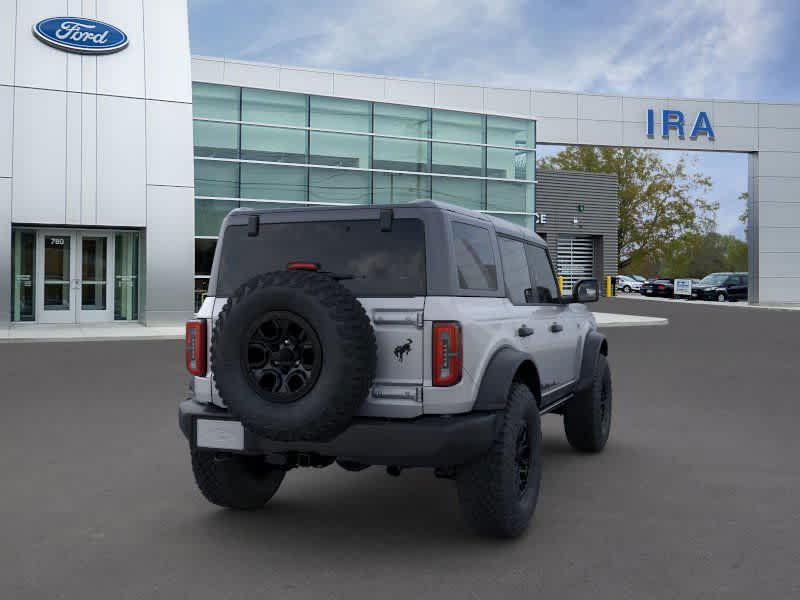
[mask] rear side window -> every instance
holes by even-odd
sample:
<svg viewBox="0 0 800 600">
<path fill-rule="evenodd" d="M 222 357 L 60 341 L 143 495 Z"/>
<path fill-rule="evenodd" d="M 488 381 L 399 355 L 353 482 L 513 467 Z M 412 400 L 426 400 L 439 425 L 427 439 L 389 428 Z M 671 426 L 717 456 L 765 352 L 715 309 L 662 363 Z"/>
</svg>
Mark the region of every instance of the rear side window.
<svg viewBox="0 0 800 600">
<path fill-rule="evenodd" d="M 534 283 L 533 302 L 538 303 L 550 303 L 557 302 L 560 297 L 555 277 L 550 260 L 545 249 L 541 247 L 528 244 L 526 244 L 526 252 L 531 272 L 531 277 Z"/>
<path fill-rule="evenodd" d="M 310 262 L 319 264 L 320 270 L 351 277 L 340 282 L 358 297 L 426 296 L 425 241 L 424 223 L 418 219 L 394 219 L 391 231 L 382 232 L 378 220 L 329 221 L 261 224 L 258 236 L 248 237 L 246 225 L 232 225 L 225 230 L 221 248 L 216 295 L 222 297 L 230 296 L 239 286 L 253 277 L 267 272 L 286 270 L 288 264 L 294 262 Z"/>
<path fill-rule="evenodd" d="M 504 278 L 510 300 L 513 304 L 518 305 L 526 304 L 532 300 L 531 279 L 525 252 L 525 248 L 522 242 L 498 236 Z"/>
<path fill-rule="evenodd" d="M 454 244 L 455 258 L 460 288 L 468 290 L 497 290 L 497 269 L 488 229 L 463 223 L 454 222 L 452 226 L 454 237 Z"/>
</svg>

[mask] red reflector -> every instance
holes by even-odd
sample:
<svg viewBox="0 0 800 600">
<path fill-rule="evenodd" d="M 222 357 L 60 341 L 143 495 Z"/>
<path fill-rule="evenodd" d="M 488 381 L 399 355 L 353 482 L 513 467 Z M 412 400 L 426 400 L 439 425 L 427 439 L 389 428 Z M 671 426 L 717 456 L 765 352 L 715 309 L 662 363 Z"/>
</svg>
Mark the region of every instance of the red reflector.
<svg viewBox="0 0 800 600">
<path fill-rule="evenodd" d="M 206 354 L 207 350 L 206 343 L 206 319 L 186 322 L 185 352 L 186 369 L 193 375 L 202 377 L 206 375 Z"/>
<path fill-rule="evenodd" d="M 462 352 L 461 329 L 459 322 L 434 322 L 432 327 L 433 349 L 432 381 L 434 386 L 452 386 L 459 382 L 462 376 Z"/>
<path fill-rule="evenodd" d="M 321 266 L 318 263 L 308 262 L 292 262 L 287 265 L 287 270 L 298 270 L 319 271 Z"/>
</svg>

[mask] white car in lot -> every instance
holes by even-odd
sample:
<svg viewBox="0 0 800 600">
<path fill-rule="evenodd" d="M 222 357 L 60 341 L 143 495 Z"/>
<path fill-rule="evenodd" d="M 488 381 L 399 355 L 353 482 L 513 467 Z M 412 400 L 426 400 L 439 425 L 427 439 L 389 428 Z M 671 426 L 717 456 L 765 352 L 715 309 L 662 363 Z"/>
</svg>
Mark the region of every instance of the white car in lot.
<svg viewBox="0 0 800 600">
<path fill-rule="evenodd" d="M 643 283 L 642 281 L 632 276 L 626 275 L 618 275 L 617 277 L 616 290 L 628 293 L 635 292 L 639 292 Z"/>
</svg>

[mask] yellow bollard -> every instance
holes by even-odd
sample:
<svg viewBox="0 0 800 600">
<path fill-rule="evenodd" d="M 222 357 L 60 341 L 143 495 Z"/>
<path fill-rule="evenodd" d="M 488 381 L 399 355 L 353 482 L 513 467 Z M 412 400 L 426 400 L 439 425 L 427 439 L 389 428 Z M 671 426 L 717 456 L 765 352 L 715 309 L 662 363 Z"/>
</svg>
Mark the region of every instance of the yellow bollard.
<svg viewBox="0 0 800 600">
<path fill-rule="evenodd" d="M 611 298 L 612 294 L 612 277 L 607 275 L 606 280 L 606 296 Z"/>
<path fill-rule="evenodd" d="M 564 277 L 559 275 L 557 279 L 559 292 L 562 296 L 563 294 L 563 289 Z"/>
</svg>

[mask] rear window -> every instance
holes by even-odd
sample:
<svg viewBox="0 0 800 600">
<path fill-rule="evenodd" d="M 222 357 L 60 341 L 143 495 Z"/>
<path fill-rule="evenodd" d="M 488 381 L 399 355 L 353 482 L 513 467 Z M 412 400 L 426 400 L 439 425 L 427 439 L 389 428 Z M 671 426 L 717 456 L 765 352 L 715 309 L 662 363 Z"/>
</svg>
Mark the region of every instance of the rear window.
<svg viewBox="0 0 800 600">
<path fill-rule="evenodd" d="M 261 224 L 258 236 L 248 237 L 246 225 L 230 225 L 224 233 L 215 295 L 222 297 L 230 296 L 240 285 L 255 276 L 272 271 L 285 270 L 290 262 L 318 262 L 322 271 L 343 275 L 353 275 L 354 279 L 345 279 L 340 282 L 357 296 L 367 297 L 402 296 L 426 296 L 425 243 L 424 223 L 418 219 L 394 219 L 391 231 L 381 232 L 378 220 L 330 221 L 295 223 Z"/>
</svg>

